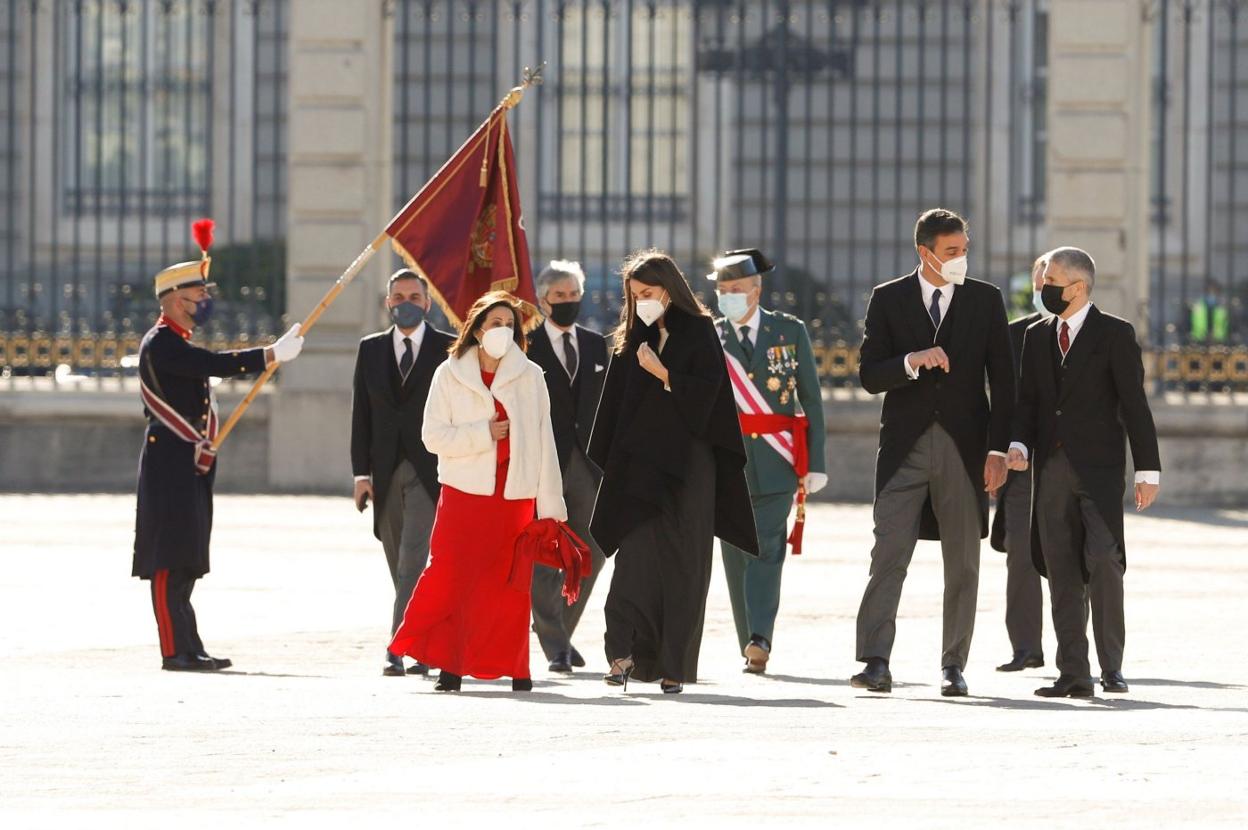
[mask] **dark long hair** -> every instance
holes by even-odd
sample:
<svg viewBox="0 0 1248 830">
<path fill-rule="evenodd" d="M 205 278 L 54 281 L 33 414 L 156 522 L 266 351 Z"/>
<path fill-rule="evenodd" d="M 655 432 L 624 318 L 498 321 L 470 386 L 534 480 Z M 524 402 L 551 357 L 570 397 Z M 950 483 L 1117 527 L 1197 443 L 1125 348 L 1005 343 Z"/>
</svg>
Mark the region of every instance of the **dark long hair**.
<svg viewBox="0 0 1248 830">
<path fill-rule="evenodd" d="M 625 259 L 621 269 L 623 289 L 623 302 L 619 324 L 614 334 L 614 349 L 617 354 L 623 352 L 628 344 L 636 319 L 635 305 L 630 288 L 630 281 L 635 280 L 645 285 L 665 288 L 670 298 L 669 308 L 674 307 L 691 316 L 711 316 L 709 311 L 694 294 L 687 280 L 671 257 L 658 249 L 646 249 L 634 253 Z"/>
<path fill-rule="evenodd" d="M 522 307 L 520 301 L 513 295 L 505 291 L 492 291 L 483 295 L 471 306 L 457 337 L 448 350 L 450 355 L 457 358 L 463 356 L 474 346 L 479 345 L 474 334 L 483 324 L 489 313 L 496 307 L 506 307 L 511 310 L 514 317 L 513 338 L 522 351 L 527 350 L 527 339 L 523 332 Z"/>
</svg>

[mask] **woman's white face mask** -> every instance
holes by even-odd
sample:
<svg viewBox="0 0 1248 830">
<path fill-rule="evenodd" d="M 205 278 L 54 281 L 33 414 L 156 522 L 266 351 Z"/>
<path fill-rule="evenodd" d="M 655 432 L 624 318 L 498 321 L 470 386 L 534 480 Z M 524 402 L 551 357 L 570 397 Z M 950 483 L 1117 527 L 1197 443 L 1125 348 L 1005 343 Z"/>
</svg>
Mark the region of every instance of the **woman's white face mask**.
<svg viewBox="0 0 1248 830">
<path fill-rule="evenodd" d="M 481 337 L 481 346 L 490 357 L 497 360 L 502 359 L 514 343 L 513 329 L 509 326 L 500 326 L 487 330 Z"/>
<path fill-rule="evenodd" d="M 653 325 L 665 312 L 668 303 L 655 299 L 645 299 L 636 301 L 635 308 L 637 317 L 647 326 Z"/>
</svg>

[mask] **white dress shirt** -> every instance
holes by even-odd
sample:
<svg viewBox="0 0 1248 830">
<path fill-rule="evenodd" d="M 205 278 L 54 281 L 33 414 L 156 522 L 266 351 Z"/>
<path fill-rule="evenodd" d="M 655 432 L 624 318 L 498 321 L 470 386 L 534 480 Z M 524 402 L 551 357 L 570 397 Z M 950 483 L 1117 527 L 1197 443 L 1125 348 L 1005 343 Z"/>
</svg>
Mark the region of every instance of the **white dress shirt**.
<svg viewBox="0 0 1248 830">
<path fill-rule="evenodd" d="M 938 288 L 922 276 L 922 270 L 927 267 L 921 264 L 918 279 L 921 291 L 924 313 L 930 317 L 930 310 L 935 291 L 940 290 L 941 296 L 938 302 L 941 315 L 941 325 L 948 314 L 953 292 L 956 287 L 952 282 Z M 908 353 L 903 362 L 908 377 L 912 380 L 918 379 L 919 370 L 910 366 L 909 358 L 912 353 Z"/>
<path fill-rule="evenodd" d="M 393 327 L 392 342 L 397 366 L 401 364 L 406 347 L 403 341 L 405 337 L 410 337 L 413 356 L 413 367 L 415 359 L 418 355 L 426 328 L 426 324 L 422 321 L 411 335 L 404 335 L 397 325 Z M 354 476 L 354 481 L 371 481 L 371 476 L 367 475 Z"/>
<path fill-rule="evenodd" d="M 571 376 L 566 360 L 564 348 L 564 340 L 562 336 L 566 333 L 548 318 L 543 323 L 557 358 L 566 371 Z M 580 362 L 579 345 L 575 324 L 565 332 L 571 334 L 570 342 L 577 358 L 578 370 Z"/>
<path fill-rule="evenodd" d="M 1068 354 L 1084 324 L 1093 304 L 1089 302 L 1085 306 L 1065 320 L 1059 319 L 1056 323 L 1060 338 L 1061 326 L 1065 323 L 1068 327 Z M 1145 483 L 1159 486 L 1159 471 L 1136 471 L 1134 479 L 1135 484 Z M 1029 449 L 1020 442 L 1012 442 L 1009 448 L 1021 450 L 1025 460 L 1029 460 Z M 1063 364 L 1065 359 L 1063 354 Z"/>
<path fill-rule="evenodd" d="M 414 361 L 420 350 L 426 328 L 426 324 L 422 321 L 411 335 L 404 335 L 396 325 L 393 329 L 393 342 L 396 360 L 396 366 L 400 365 L 406 349 L 404 342 L 405 337 L 410 337 Z"/>
</svg>

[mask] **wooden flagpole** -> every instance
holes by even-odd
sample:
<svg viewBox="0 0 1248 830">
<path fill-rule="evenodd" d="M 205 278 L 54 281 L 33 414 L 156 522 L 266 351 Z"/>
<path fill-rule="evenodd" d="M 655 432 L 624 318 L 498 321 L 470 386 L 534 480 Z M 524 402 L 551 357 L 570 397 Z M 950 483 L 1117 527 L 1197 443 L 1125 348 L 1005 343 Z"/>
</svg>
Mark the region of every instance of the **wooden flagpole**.
<svg viewBox="0 0 1248 830">
<path fill-rule="evenodd" d="M 306 336 L 321 316 L 362 269 L 375 253 L 383 247 L 388 237 L 383 233 L 377 236 L 355 259 L 342 274 L 330 289 L 303 321 L 300 332 L 300 336 Z M 247 394 L 231 414 L 218 433 L 213 442 L 213 450 L 218 450 L 244 413 L 254 401 L 261 389 L 276 371 L 280 364 L 275 360 L 257 379 Z"/>
<path fill-rule="evenodd" d="M 300 335 L 305 337 L 316 322 L 377 251 L 381 249 L 389 237 L 383 230 L 353 261 L 302 323 Z M 231 414 L 219 431 L 213 442 L 214 451 L 219 449 L 244 413 L 251 405 L 263 387 L 279 367 L 279 363 L 275 360 L 257 379 L 247 394 Z M 499 108 L 510 110 L 518 104 L 527 88 L 542 83 L 541 73 L 545 66 L 544 61 L 535 71 L 525 67 L 522 84 L 512 88 L 499 104 Z"/>
</svg>

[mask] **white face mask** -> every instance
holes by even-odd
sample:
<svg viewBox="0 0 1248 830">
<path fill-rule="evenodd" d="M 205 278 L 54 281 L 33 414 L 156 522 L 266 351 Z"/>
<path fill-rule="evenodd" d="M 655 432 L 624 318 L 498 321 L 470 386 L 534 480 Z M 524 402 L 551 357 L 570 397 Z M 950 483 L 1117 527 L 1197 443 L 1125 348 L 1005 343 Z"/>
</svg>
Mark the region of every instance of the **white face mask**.
<svg viewBox="0 0 1248 830">
<path fill-rule="evenodd" d="M 662 301 L 651 299 L 637 300 L 636 307 L 636 315 L 647 326 L 653 325 L 665 312 L 666 306 Z"/>
<path fill-rule="evenodd" d="M 486 331 L 481 338 L 481 346 L 488 355 L 495 359 L 502 359 L 514 343 L 513 328 L 505 326 L 500 326 Z"/>
<path fill-rule="evenodd" d="M 961 285 L 965 282 L 968 266 L 968 260 L 966 256 L 962 256 L 953 258 L 942 263 L 938 272 L 945 281 L 954 285 Z"/>
</svg>

